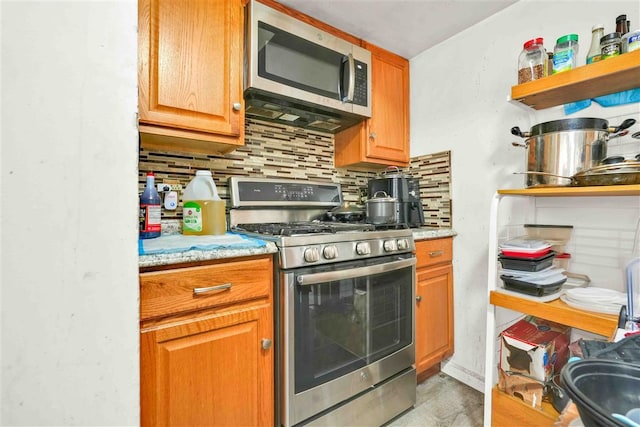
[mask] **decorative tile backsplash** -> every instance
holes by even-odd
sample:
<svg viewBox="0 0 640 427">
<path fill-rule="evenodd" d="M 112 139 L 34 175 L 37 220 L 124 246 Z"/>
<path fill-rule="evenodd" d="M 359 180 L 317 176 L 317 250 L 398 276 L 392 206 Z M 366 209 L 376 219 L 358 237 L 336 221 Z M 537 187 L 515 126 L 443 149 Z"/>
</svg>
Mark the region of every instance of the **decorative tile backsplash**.
<svg viewBox="0 0 640 427">
<path fill-rule="evenodd" d="M 211 170 L 221 198 L 228 200 L 227 179 L 231 176 L 252 176 L 336 182 L 341 184 L 345 201 L 355 202 L 359 200 L 361 190 L 366 190 L 368 180 L 376 176 L 376 172 L 365 172 L 333 167 L 334 148 L 333 135 L 284 125 L 251 119 L 247 119 L 245 126 L 245 145 L 224 156 L 171 152 L 149 151 L 141 147 L 139 154 L 139 191 L 144 188 L 146 171 L 154 171 L 157 183 L 181 184 L 184 188 L 195 175 L 195 171 L 200 169 Z M 421 196 L 424 207 L 426 226 L 451 227 L 450 172 L 450 151 L 413 158 L 406 173 L 420 178 Z M 163 219 L 181 219 L 181 207 L 174 211 L 163 210 Z"/>
</svg>

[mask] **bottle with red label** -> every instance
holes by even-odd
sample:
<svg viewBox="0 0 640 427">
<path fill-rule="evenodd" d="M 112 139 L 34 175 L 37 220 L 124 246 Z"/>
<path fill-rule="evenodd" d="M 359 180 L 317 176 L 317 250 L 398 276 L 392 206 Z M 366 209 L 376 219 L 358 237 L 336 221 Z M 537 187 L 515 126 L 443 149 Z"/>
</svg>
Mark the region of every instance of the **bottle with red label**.
<svg viewBox="0 0 640 427">
<path fill-rule="evenodd" d="M 140 204 L 139 221 L 140 225 L 139 230 L 139 239 L 147 239 L 159 237 L 161 234 L 161 199 L 155 187 L 155 178 L 153 172 L 148 172 L 146 178 L 146 186 L 140 198 Z"/>
</svg>

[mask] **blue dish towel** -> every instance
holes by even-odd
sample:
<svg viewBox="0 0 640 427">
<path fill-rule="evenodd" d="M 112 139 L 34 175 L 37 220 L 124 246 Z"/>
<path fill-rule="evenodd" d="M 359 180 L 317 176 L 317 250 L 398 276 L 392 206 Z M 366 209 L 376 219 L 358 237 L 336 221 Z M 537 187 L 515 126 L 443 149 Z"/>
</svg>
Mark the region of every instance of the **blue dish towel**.
<svg viewBox="0 0 640 427">
<path fill-rule="evenodd" d="M 571 114 L 584 109 L 590 106 L 592 101 L 594 101 L 604 107 L 623 105 L 633 103 L 640 102 L 640 88 L 636 88 L 629 90 L 585 100 L 578 101 L 571 103 L 565 104 L 564 109 L 566 115 Z"/>
<path fill-rule="evenodd" d="M 267 245 L 265 241 L 258 239 L 250 238 L 243 235 L 232 233 L 227 233 L 224 235 L 209 235 L 197 236 L 177 234 L 161 236 L 153 239 L 139 239 L 139 255 L 150 255 L 165 254 L 189 251 L 190 250 L 206 250 L 233 249 L 246 249 L 261 248 Z"/>
</svg>

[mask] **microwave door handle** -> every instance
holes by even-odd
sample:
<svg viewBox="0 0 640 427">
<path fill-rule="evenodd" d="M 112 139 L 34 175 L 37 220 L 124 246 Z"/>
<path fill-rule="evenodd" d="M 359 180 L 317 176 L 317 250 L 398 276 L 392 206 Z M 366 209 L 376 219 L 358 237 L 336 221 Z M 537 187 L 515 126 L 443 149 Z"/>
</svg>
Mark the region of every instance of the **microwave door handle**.
<svg viewBox="0 0 640 427">
<path fill-rule="evenodd" d="M 346 97 L 343 97 L 342 102 L 348 102 L 352 103 L 353 101 L 355 89 L 355 61 L 352 53 L 349 53 L 347 57 L 349 77 L 348 75 L 348 84 L 347 93 Z"/>
<path fill-rule="evenodd" d="M 350 279 L 369 276 L 374 274 L 378 274 L 393 271 L 412 266 L 416 264 L 415 257 L 407 259 L 363 267 L 352 268 L 345 270 L 324 272 L 320 273 L 305 274 L 297 276 L 296 280 L 298 285 L 304 286 L 325 283 L 333 281 Z"/>
</svg>

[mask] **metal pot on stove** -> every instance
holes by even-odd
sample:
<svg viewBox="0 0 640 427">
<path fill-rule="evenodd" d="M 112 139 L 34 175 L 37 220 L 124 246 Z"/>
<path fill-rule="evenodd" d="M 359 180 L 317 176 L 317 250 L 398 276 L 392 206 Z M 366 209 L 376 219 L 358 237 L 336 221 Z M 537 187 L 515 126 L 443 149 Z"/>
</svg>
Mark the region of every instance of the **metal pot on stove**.
<svg viewBox="0 0 640 427">
<path fill-rule="evenodd" d="M 516 126 L 511 129 L 511 134 L 525 138 L 525 144 L 513 143 L 513 145 L 527 148 L 527 187 L 542 186 L 566 186 L 571 185 L 571 180 L 564 177 L 573 177 L 576 173 L 598 166 L 607 156 L 607 141 L 623 130 L 629 128 L 635 123 L 635 119 L 628 119 L 618 126 L 610 127 L 607 120 L 596 118 L 572 118 L 541 123 L 533 126 L 529 132 L 523 132 Z"/>
<path fill-rule="evenodd" d="M 389 196 L 385 191 L 377 191 L 374 195 L 365 202 L 366 206 L 366 222 L 373 224 L 392 224 L 396 222 L 398 203 L 396 198 Z"/>
</svg>

